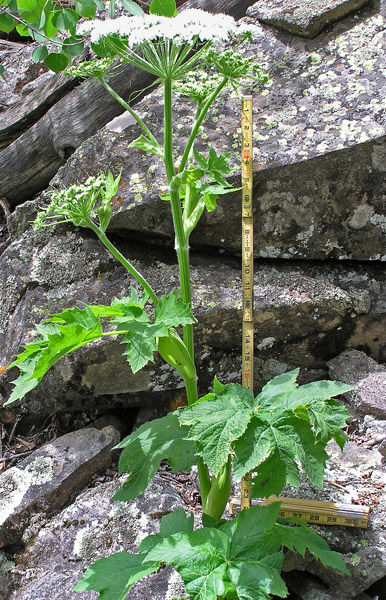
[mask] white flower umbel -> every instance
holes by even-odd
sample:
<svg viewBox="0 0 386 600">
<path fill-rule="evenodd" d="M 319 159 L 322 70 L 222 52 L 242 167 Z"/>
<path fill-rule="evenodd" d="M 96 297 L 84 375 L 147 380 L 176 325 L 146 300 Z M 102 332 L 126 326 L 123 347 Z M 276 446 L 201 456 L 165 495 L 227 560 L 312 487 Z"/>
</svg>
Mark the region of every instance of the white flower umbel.
<svg viewBox="0 0 386 600">
<path fill-rule="evenodd" d="M 197 9 L 188 9 L 171 18 L 156 15 L 130 16 L 123 16 L 116 19 L 94 20 L 82 24 L 78 30 L 80 34 L 90 34 L 91 42 L 97 43 L 103 38 L 114 34 L 127 40 L 128 47 L 132 49 L 146 42 L 164 41 L 168 40 L 173 41 L 176 45 L 185 44 L 193 44 L 197 42 L 219 42 L 244 36 L 248 33 L 252 33 L 253 25 L 238 24 L 231 16 L 223 14 L 213 14 Z"/>
</svg>

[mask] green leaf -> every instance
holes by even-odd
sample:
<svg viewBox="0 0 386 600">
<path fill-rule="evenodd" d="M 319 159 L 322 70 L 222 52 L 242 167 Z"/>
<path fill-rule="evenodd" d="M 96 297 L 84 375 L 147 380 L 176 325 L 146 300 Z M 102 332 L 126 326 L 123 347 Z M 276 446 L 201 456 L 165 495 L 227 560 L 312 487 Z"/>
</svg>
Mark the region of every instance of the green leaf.
<svg viewBox="0 0 386 600">
<path fill-rule="evenodd" d="M 296 381 L 299 374 L 299 369 L 295 369 L 295 370 L 276 376 L 266 384 L 256 398 L 256 408 L 258 409 L 260 405 L 267 405 L 271 411 L 276 405 L 283 406 L 283 394 L 288 394 L 299 387 Z"/>
<path fill-rule="evenodd" d="M 5 82 L 6 80 L 6 79 L 4 75 L 4 66 L 0 64 L 0 76 Z"/>
<path fill-rule="evenodd" d="M 191 533 L 178 533 L 165 539 L 151 550 L 147 556 L 148 561 L 163 561 L 176 567 L 184 581 L 186 590 L 193 600 L 217 600 L 217 596 L 224 596 L 225 592 L 224 579 L 226 580 L 227 562 L 230 546 L 228 538 L 225 534 L 218 530 L 212 529 L 200 529 Z"/>
<path fill-rule="evenodd" d="M 61 11 L 56 11 L 53 16 L 52 23 L 57 29 L 61 31 L 70 29 L 75 26 L 80 16 L 73 10 L 68 8 Z"/>
<path fill-rule="evenodd" d="M 79 56 L 82 54 L 84 47 L 84 43 L 81 38 L 77 37 L 71 37 L 64 40 L 62 49 L 65 53 L 70 55 L 73 56 Z"/>
<path fill-rule="evenodd" d="M 120 331 L 124 328 L 128 330 L 121 343 L 127 344 L 127 348 L 124 352 L 134 374 L 145 366 L 149 361 L 153 361 L 154 357 L 154 353 L 157 349 L 156 338 L 162 335 L 167 335 L 167 329 L 161 325 L 132 320 L 119 327 Z"/>
<path fill-rule="evenodd" d="M 347 426 L 346 420 L 350 415 L 344 406 L 337 401 L 331 399 L 314 403 L 306 410 L 310 418 L 313 423 L 313 427 L 317 438 L 326 443 L 329 439 L 334 438 L 342 450 L 347 437 L 347 435 L 341 430 Z"/>
<path fill-rule="evenodd" d="M 141 16 L 145 14 L 141 7 L 135 2 L 131 0 L 121 0 L 121 3 L 124 8 L 129 12 L 129 14 L 137 16 Z"/>
<path fill-rule="evenodd" d="M 185 439 L 189 429 L 180 426 L 176 412 L 159 419 L 154 420 L 141 426 L 133 433 L 120 442 L 116 447 L 124 449 L 120 458 L 119 465 L 120 472 L 127 471 L 129 476 L 121 489 L 115 494 L 114 499 L 123 501 L 132 500 L 142 493 L 153 478 L 161 461 L 175 456 L 177 447 L 180 455 L 185 446 L 184 459 L 188 456 L 192 456 L 191 448 L 195 446 L 194 442 Z M 184 465 L 186 469 L 190 468 L 195 461 Z"/>
<path fill-rule="evenodd" d="M 82 17 L 90 18 L 94 17 L 96 10 L 97 6 L 93 0 L 77 0 L 76 4 L 75 5 L 75 10 L 78 15 Z"/>
<path fill-rule="evenodd" d="M 178 509 L 162 517 L 161 521 L 159 534 L 147 536 L 139 543 L 138 548 L 141 553 L 148 552 L 152 549 L 165 538 L 174 534 L 182 532 L 189 533 L 193 531 L 194 521 L 194 517 L 192 513 L 186 518 L 185 511 L 181 508 Z"/>
<path fill-rule="evenodd" d="M 213 398 L 207 401 L 197 403 L 187 408 L 181 413 L 180 420 L 181 424 L 191 426 L 189 432 L 189 438 L 199 442 L 199 452 L 205 463 L 217 477 L 222 467 L 227 461 L 232 448 L 231 444 L 244 433 L 251 418 L 253 407 L 253 394 L 243 386 L 236 384 L 227 384 L 221 394 L 214 394 Z"/>
<path fill-rule="evenodd" d="M 244 511 L 234 520 L 221 525 L 219 529 L 205 528 L 189 533 L 179 533 L 165 539 L 153 547 L 147 556 L 147 560 L 162 561 L 175 566 L 183 579 L 187 590 L 193 600 L 217 600 L 218 596 L 230 598 L 240 598 L 252 600 L 267 600 L 274 594 L 284 597 L 287 593 L 286 587 L 280 576 L 283 555 L 280 551 L 281 541 L 274 531 L 276 519 L 280 504 L 276 503 L 267 507 L 254 507 Z"/>
<path fill-rule="evenodd" d="M 307 527 L 307 525 L 299 519 L 288 519 L 287 522 L 292 523 L 296 522 L 297 526 L 290 526 L 279 523 L 275 524 L 275 534 L 278 538 L 281 545 L 286 547 L 293 551 L 297 551 L 304 557 L 306 549 L 317 559 L 321 561 L 324 566 L 340 570 L 350 576 L 350 572 L 347 568 L 341 556 L 337 552 L 331 551 L 326 541 L 316 533 Z"/>
<path fill-rule="evenodd" d="M 19 10 L 31 11 L 35 9 L 37 5 L 37 0 L 17 0 L 17 5 Z"/>
<path fill-rule="evenodd" d="M 205 171 L 194 166 L 190 165 L 188 169 L 186 169 L 180 173 L 172 177 L 170 181 L 170 185 L 172 189 L 177 190 L 180 186 L 184 185 L 189 184 L 203 177 L 205 173 Z"/>
<path fill-rule="evenodd" d="M 187 517 L 184 510 L 182 508 L 178 508 L 178 509 L 169 514 L 162 517 L 160 527 L 160 535 L 164 538 L 180 532 L 188 533 L 193 531 L 194 521 L 194 517 L 192 513 Z"/>
<path fill-rule="evenodd" d="M 7 402 L 9 404 L 18 399 L 23 397 L 27 392 L 36 387 L 49 368 L 65 355 L 102 336 L 102 329 L 98 319 L 94 316 L 90 307 L 86 305 L 84 310 L 72 309 L 64 312 L 63 322 L 66 318 L 70 324 L 61 325 L 51 324 L 38 326 L 37 330 L 41 333 L 41 337 L 35 341 L 24 346 L 25 349 L 9 367 L 17 366 L 20 370 L 20 375 L 14 383 L 15 387 L 11 396 Z M 75 320 L 78 315 L 79 321 Z"/>
<path fill-rule="evenodd" d="M 176 4 L 175 0 L 152 0 L 149 10 L 149 14 L 155 14 L 167 17 L 174 17 L 177 13 Z"/>
<path fill-rule="evenodd" d="M 164 155 L 163 149 L 158 143 L 156 144 L 145 136 L 141 134 L 138 138 L 128 145 L 128 148 L 137 148 L 146 152 L 150 154 L 154 154 L 160 156 L 162 159 Z"/>
<path fill-rule="evenodd" d="M 179 325 L 184 325 L 197 323 L 197 321 L 193 315 L 190 306 L 182 301 L 179 297 L 180 295 L 180 290 L 176 290 L 168 294 L 164 294 L 160 299 L 155 311 L 155 323 L 162 323 L 168 327 L 176 327 Z"/>
<path fill-rule="evenodd" d="M 46 21 L 44 25 L 44 34 L 50 39 L 54 37 L 58 31 L 58 29 L 53 25 L 52 21 L 54 14 L 52 12 L 46 16 Z"/>
<path fill-rule="evenodd" d="M 48 55 L 48 49 L 44 46 L 38 46 L 40 47 L 35 48 L 32 54 L 32 61 L 36 63 L 43 61 Z"/>
<path fill-rule="evenodd" d="M 133 584 L 140 579 L 159 569 L 160 565 L 158 562 L 143 562 L 146 558 L 146 554 L 130 554 L 126 552 L 121 552 L 99 560 L 89 567 L 75 587 L 74 591 L 83 591 L 94 590 L 100 593 L 99 600 L 125 600 L 125 599 Z"/>
<path fill-rule="evenodd" d="M 68 65 L 70 61 L 66 55 L 62 53 L 51 53 L 45 58 L 44 63 L 48 68 L 56 73 L 63 71 Z"/>
<path fill-rule="evenodd" d="M 16 30 L 20 36 L 26 37 L 30 37 L 30 29 L 26 26 L 22 24 L 19 23 L 16 27 Z"/>
<path fill-rule="evenodd" d="M 290 408 L 301 405 L 306 405 L 312 402 L 331 399 L 333 397 L 350 391 L 354 388 L 343 383 L 334 381 L 322 380 L 309 383 L 299 387 L 287 396 L 286 404 Z"/>
<path fill-rule="evenodd" d="M 16 26 L 18 23 L 11 15 L 5 12 L 0 14 L 0 31 L 7 33 L 11 32 Z"/>
<path fill-rule="evenodd" d="M 257 467 L 275 447 L 270 428 L 256 417 L 253 416 L 243 436 L 238 439 L 234 444 L 233 474 L 236 481 L 240 481 L 243 476 L 248 472 Z"/>
</svg>

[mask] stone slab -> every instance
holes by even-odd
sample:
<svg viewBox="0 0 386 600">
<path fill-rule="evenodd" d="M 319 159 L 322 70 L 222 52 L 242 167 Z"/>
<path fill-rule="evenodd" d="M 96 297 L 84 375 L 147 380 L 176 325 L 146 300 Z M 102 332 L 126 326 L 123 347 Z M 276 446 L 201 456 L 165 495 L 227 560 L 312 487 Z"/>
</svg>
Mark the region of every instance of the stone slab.
<svg viewBox="0 0 386 600">
<path fill-rule="evenodd" d="M 33 238 L 29 231 L 13 242 L 0 258 L 0 353 L 2 366 L 9 364 L 21 345 L 34 336 L 33 323 L 78 302 L 109 304 L 112 298 L 125 296 L 132 280 L 107 254 L 97 241 L 80 231 L 46 229 Z M 272 360 L 272 367 L 286 370 L 285 364 L 323 370 L 325 361 L 337 355 L 344 347 L 360 315 L 369 315 L 371 300 L 369 290 L 352 287 L 344 289 L 326 274 L 315 276 L 285 264 L 270 265 L 264 262 L 256 264 L 255 283 L 255 346 L 258 375 L 262 362 Z M 183 385 L 180 376 L 156 357 L 155 362 L 136 374 L 132 374 L 122 353 L 124 346 L 110 338 L 83 348 L 63 358 L 44 378 L 37 389 L 32 391 L 26 400 L 14 404 L 21 411 L 81 410 L 85 405 L 147 406 L 163 402 L 167 407 L 174 393 Z M 194 253 L 192 257 L 193 310 L 199 322 L 196 328 L 196 351 L 200 389 L 206 394 L 216 372 L 225 382 L 240 380 L 241 313 L 242 293 L 240 263 L 236 258 Z M 178 270 L 173 253 L 164 252 L 163 262 L 157 249 L 124 244 L 117 239 L 119 249 L 129 257 L 159 294 L 169 292 L 178 285 Z M 7 382 L 17 376 L 17 369 L 3 375 L 0 393 L 7 398 L 12 387 Z M 256 383 L 257 391 L 267 380 L 258 376 Z"/>
<path fill-rule="evenodd" d="M 111 502 L 111 498 L 121 486 L 126 476 L 120 478 L 86 491 L 78 497 L 76 501 L 35 531 L 24 552 L 17 556 L 17 566 L 11 571 L 12 591 L 6 600 L 48 600 L 53 597 L 59 600 L 92 600 L 98 598 L 97 592 L 73 592 L 72 588 L 80 578 L 84 569 L 96 560 L 121 551 L 136 552 L 138 543 L 148 534 L 158 533 L 160 517 L 178 508 L 183 504 L 177 490 L 157 476 L 145 492 L 132 502 Z M 142 600 L 150 598 L 154 600 L 164 600 L 184 596 L 183 585 L 172 569 L 168 568 L 135 584 L 128 596 L 128 600 Z"/>
<path fill-rule="evenodd" d="M 70 433 L 44 445 L 14 467 L 12 467 L 0 475 L 0 547 L 19 542 L 32 517 L 37 513 L 45 513 L 60 509 L 71 498 L 72 494 L 82 489 L 88 482 L 92 475 L 107 467 L 111 460 L 111 448 L 119 439 L 119 433 L 111 426 L 102 431 L 92 428 Z"/>
<path fill-rule="evenodd" d="M 378 11 L 370 11 L 360 18 L 348 17 L 316 40 L 296 39 L 284 33 L 281 38 L 261 26 L 253 42 L 246 50 L 246 55 L 253 55 L 270 73 L 271 85 L 254 96 L 254 138 L 255 256 L 267 258 L 385 260 L 385 215 L 386 129 L 383 117 L 386 107 L 386 0 L 381 0 Z M 165 189 L 165 177 L 158 161 L 138 150 L 127 150 L 127 145 L 141 134 L 137 126 L 130 126 L 120 133 L 102 130 L 78 149 L 52 182 L 56 187 L 67 186 L 102 168 L 118 172 L 123 167 L 120 191 L 113 203 L 114 213 L 110 230 L 117 232 L 128 230 L 138 241 L 146 238 L 154 243 L 174 244 L 169 204 L 159 200 L 159 192 Z M 205 129 L 198 141 L 198 149 L 205 152 L 212 143 L 218 152 L 233 151 L 233 164 L 237 167 L 240 154 L 240 100 L 229 90 L 217 100 L 205 123 Z M 217 210 L 203 217 L 191 238 L 192 247 L 205 246 L 240 252 L 240 193 L 221 199 Z M 137 106 L 141 115 L 157 135 L 161 127 L 162 99 L 158 91 Z M 194 108 L 175 99 L 175 116 L 182 148 L 194 116 Z M 230 181 L 239 186 L 239 170 Z"/>
<path fill-rule="evenodd" d="M 359 9 L 369 3 L 369 0 L 264 0 L 263 2 L 260 0 L 247 9 L 247 15 L 256 18 L 260 21 L 267 24 L 272 25 L 296 35 L 312 38 L 316 37 L 321 31 L 338 20 L 343 19 L 346 15 Z"/>
<path fill-rule="evenodd" d="M 382 419 L 386 419 L 386 368 L 370 358 L 362 352 L 354 350 L 347 350 L 328 363 L 331 377 L 339 380 L 354 386 L 354 390 L 345 394 L 344 395 L 355 412 L 362 415 L 372 415 Z"/>
</svg>

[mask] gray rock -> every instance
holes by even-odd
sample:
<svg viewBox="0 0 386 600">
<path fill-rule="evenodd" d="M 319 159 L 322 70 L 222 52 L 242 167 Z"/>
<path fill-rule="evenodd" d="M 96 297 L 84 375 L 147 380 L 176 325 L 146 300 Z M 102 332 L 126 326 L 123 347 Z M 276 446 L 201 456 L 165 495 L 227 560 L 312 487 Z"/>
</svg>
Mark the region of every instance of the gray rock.
<svg viewBox="0 0 386 600">
<path fill-rule="evenodd" d="M 260 0 L 247 9 L 247 15 L 256 18 L 260 21 L 280 28 L 293 34 L 310 38 L 314 38 L 326 27 L 343 18 L 348 14 L 368 4 L 369 0 L 267 0 L 262 3 Z"/>
<path fill-rule="evenodd" d="M 319 490 L 306 482 L 302 483 L 299 490 L 287 487 L 283 495 L 334 502 L 338 504 L 353 504 L 371 507 L 368 528 L 334 526 L 313 526 L 317 532 L 324 537 L 332 549 L 341 553 L 351 576 L 346 576 L 331 569 L 322 569 L 309 554 L 303 559 L 298 555 L 287 554 L 285 560 L 285 570 L 306 571 L 318 577 L 325 587 L 325 592 L 340 600 L 348 600 L 355 597 L 376 582 L 386 576 L 386 506 L 384 490 L 386 483 L 386 473 L 381 454 L 377 450 L 364 448 L 349 440 L 342 454 L 334 441 L 328 445 L 330 459 L 327 463 L 326 477 L 323 490 Z"/>
<path fill-rule="evenodd" d="M 40 530 L 22 554 L 17 557 L 18 567 L 12 571 L 13 589 L 7 600 L 45 600 L 54 597 L 60 600 L 93 599 L 99 596 L 94 592 L 75 593 L 71 590 L 81 576 L 84 569 L 96 560 L 121 551 L 136 552 L 138 543 L 147 535 L 157 533 L 161 516 L 173 511 L 182 505 L 179 494 L 168 484 L 157 476 L 145 492 L 132 502 L 111 502 L 111 498 L 122 484 L 125 477 L 121 478 L 86 491 L 78 497 L 76 501 L 46 523 Z M 181 591 L 181 582 L 172 569 L 167 569 L 158 574 L 153 575 L 136 584 L 128 596 L 128 600 L 142 600 L 150 597 L 156 600 L 165 600 L 184 595 Z"/>
<path fill-rule="evenodd" d="M 346 350 L 340 355 L 328 363 L 330 374 L 331 377 L 353 385 L 355 390 L 343 394 L 356 413 L 363 415 L 369 414 L 382 418 L 386 418 L 386 368 L 367 356 L 362 352 L 354 350 Z"/>
<path fill-rule="evenodd" d="M 254 97 L 255 245 L 255 256 L 277 258 L 384 260 L 385 128 L 382 120 L 384 96 L 378 92 L 385 87 L 385 29 L 386 1 L 382 0 L 377 14 L 369 11 L 358 19 L 350 17 L 314 42 L 284 35 L 280 40 L 273 31 L 261 28 L 253 43 L 245 50 L 246 54 L 255 56 L 270 73 L 272 84 Z M 118 171 L 123 166 L 121 191 L 114 204 L 115 213 L 110 228 L 120 232 L 126 228 L 139 239 L 173 243 L 172 224 L 168 205 L 158 200 L 159 188 L 166 183 L 158 162 L 139 151 L 127 151 L 127 145 L 141 133 L 134 125 L 119 134 L 103 130 L 86 142 L 70 159 L 55 179 L 55 186 L 68 185 L 103 166 Z M 240 196 L 233 195 L 221 201 L 219 210 L 205 216 L 191 238 L 192 245 L 214 246 L 235 252 L 240 251 Z M 219 150 L 234 152 L 234 162 L 240 154 L 240 103 L 233 93 L 227 92 L 220 97 L 206 120 L 204 134 L 198 141 L 204 151 L 211 142 Z M 158 132 L 162 124 L 161 93 L 156 92 L 137 106 L 141 116 Z M 194 109 L 176 101 L 175 114 L 183 147 L 194 115 Z"/>
<path fill-rule="evenodd" d="M 96 241 L 82 232 L 45 230 L 34 236 L 29 230 L 13 242 L 0 258 L 0 355 L 2 365 L 9 364 L 21 345 L 34 335 L 33 323 L 78 302 L 109 304 L 112 298 L 125 296 L 132 281 Z M 306 275 L 285 265 L 272 267 L 263 263 L 257 265 L 255 277 L 255 340 L 257 367 L 256 391 L 266 382 L 266 375 L 283 371 L 281 364 L 323 369 L 324 363 L 344 347 L 359 315 L 368 314 L 370 303 L 369 293 L 362 289 L 344 290 L 319 276 Z M 180 376 L 156 356 L 154 364 L 133 375 L 128 367 L 121 343 L 110 338 L 85 347 L 63 358 L 44 378 L 38 388 L 30 393 L 27 401 L 15 405 L 22 411 L 78 410 L 85 406 L 149 406 L 160 403 L 167 407 L 182 383 Z M 192 260 L 193 310 L 199 322 L 196 329 L 196 351 L 200 389 L 206 394 L 216 372 L 224 382 L 240 380 L 241 275 L 238 262 L 230 258 L 194 254 Z M 120 244 L 120 248 L 144 274 L 158 293 L 168 292 L 179 284 L 177 265 L 161 261 L 157 251 Z M 9 398 L 10 386 L 6 382 L 17 377 L 17 369 L 3 375 L 0 393 Z M 262 361 L 273 360 L 270 367 L 262 368 Z"/>
<path fill-rule="evenodd" d="M 44 445 L 18 464 L 0 475 L 0 546 L 12 544 L 20 540 L 35 513 L 44 513 L 59 509 L 77 492 L 83 488 L 94 474 L 108 466 L 111 460 L 111 446 L 119 440 L 119 433 L 110 425 L 104 432 L 91 428 L 70 433 Z"/>
</svg>

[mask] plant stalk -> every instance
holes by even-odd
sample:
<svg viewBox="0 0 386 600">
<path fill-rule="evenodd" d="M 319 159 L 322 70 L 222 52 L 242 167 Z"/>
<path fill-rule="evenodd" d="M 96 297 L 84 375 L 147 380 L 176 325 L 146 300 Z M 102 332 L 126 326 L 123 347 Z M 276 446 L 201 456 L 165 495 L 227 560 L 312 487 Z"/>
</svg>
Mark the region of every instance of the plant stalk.
<svg viewBox="0 0 386 600">
<path fill-rule="evenodd" d="M 173 191 L 169 185 L 170 198 L 175 234 L 175 247 L 178 259 L 180 280 L 182 300 L 191 307 L 191 294 L 189 260 L 189 251 L 188 240 L 184 232 L 183 222 L 178 189 Z M 169 184 L 171 180 L 175 173 L 173 158 L 172 133 L 172 78 L 167 78 L 164 82 L 164 161 L 167 178 Z M 208 469 L 204 463 L 200 459 L 198 463 L 198 471 L 200 486 L 201 497 L 203 506 L 211 489 L 211 481 Z M 183 339 L 194 364 L 194 349 L 193 326 L 189 324 L 183 327 Z M 195 379 L 185 380 L 188 404 L 192 404 L 197 401 L 198 397 L 197 386 L 197 376 Z"/>
<path fill-rule="evenodd" d="M 122 99 L 108 84 L 102 77 L 99 80 L 103 86 L 117 101 L 135 120 L 142 129 L 149 139 L 153 143 L 158 146 L 159 145 L 157 141 L 146 125 L 136 112 L 131 108 L 129 104 Z"/>
<path fill-rule="evenodd" d="M 87 226 L 93 230 L 100 240 L 104 245 L 113 255 L 127 270 L 133 276 L 149 295 L 154 304 L 157 305 L 159 301 L 156 294 L 150 285 L 146 280 L 135 268 L 119 251 L 109 240 L 107 237 L 89 217 L 87 220 Z"/>
</svg>

